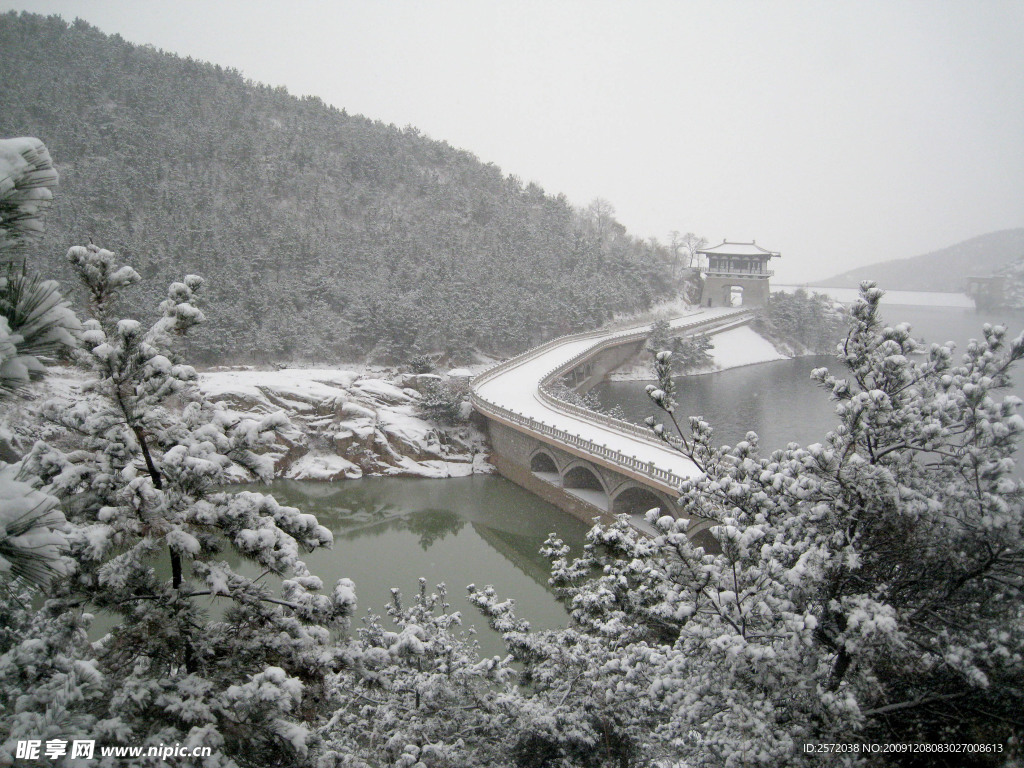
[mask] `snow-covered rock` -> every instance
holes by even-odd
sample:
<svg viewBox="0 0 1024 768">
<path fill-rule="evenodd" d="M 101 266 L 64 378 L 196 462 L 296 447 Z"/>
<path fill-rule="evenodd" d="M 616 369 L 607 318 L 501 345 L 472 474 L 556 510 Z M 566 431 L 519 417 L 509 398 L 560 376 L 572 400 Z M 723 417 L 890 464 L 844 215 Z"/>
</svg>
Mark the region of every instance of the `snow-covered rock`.
<svg viewBox="0 0 1024 768">
<path fill-rule="evenodd" d="M 448 430 L 419 417 L 420 387 L 427 378 L 438 380 L 438 375 L 400 376 L 393 382 L 351 371 L 327 369 L 285 369 L 273 371 L 219 370 L 199 374 L 199 386 L 208 399 L 237 414 L 251 416 L 283 411 L 292 425 L 281 432 L 279 443 L 274 449 L 275 471 L 280 478 L 333 480 L 359 477 L 364 474 L 439 477 L 459 476 L 475 471 L 491 471 L 482 459 L 483 436 L 468 426 Z"/>
<path fill-rule="evenodd" d="M 362 470 L 355 464 L 340 456 L 328 454 L 306 454 L 288 467 L 288 477 L 295 479 L 335 480 L 357 478 L 362 476 Z"/>
<path fill-rule="evenodd" d="M 283 411 L 289 423 L 277 431 L 277 442 L 270 450 L 277 477 L 331 481 L 371 475 L 401 475 L 437 478 L 495 471 L 486 461 L 485 437 L 472 426 L 442 427 L 419 416 L 420 393 L 410 385 L 409 376 L 390 381 L 353 371 L 328 369 L 218 370 L 199 373 L 198 384 L 207 400 L 239 417 L 260 418 Z M 55 397 L 72 401 L 91 396 L 83 386 L 89 376 L 76 368 L 53 366 L 45 380 L 37 383 L 25 399 L 12 399 L 0 404 L 0 460 L 15 461 L 27 452 L 38 438 L 61 445 L 66 437 L 57 426 L 38 422 L 38 404 Z M 232 476 L 240 482 L 252 479 L 240 467 Z M 444 378 L 434 375 L 424 375 L 416 378 Z"/>
</svg>

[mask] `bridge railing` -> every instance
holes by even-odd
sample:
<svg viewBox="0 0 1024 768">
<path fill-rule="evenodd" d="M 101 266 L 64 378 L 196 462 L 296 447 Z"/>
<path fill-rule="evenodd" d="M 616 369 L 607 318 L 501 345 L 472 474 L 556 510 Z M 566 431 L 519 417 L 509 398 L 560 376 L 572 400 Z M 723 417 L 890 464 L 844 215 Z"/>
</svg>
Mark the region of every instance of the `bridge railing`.
<svg viewBox="0 0 1024 768">
<path fill-rule="evenodd" d="M 650 332 L 650 326 L 628 331 L 612 336 L 584 350 L 547 373 L 541 380 L 541 385 L 548 385 L 555 377 L 563 375 L 596 354 L 608 348 L 647 339 Z M 706 332 L 710 330 L 718 331 L 744 323 L 748 321 L 749 310 L 738 309 L 733 312 L 712 318 L 697 318 L 693 322 L 674 327 L 672 331 L 690 334 L 701 331 Z"/>
<path fill-rule="evenodd" d="M 647 428 L 559 400 L 546 391 L 546 386 L 556 377 L 575 367 L 588 358 L 607 348 L 644 339 L 650 333 L 650 325 L 609 336 L 607 331 L 600 330 L 560 336 L 522 354 L 492 366 L 473 380 L 470 395 L 471 403 L 478 411 L 546 436 L 568 447 L 572 447 L 671 486 L 678 487 L 686 478 L 624 453 L 550 425 L 487 400 L 480 395 L 476 388 L 504 372 L 563 344 L 593 338 L 607 337 L 553 369 L 538 382 L 538 395 L 549 407 L 617 432 L 655 443 L 662 443 Z M 738 317 L 746 317 L 745 309 L 713 318 L 700 318 L 674 329 L 692 331 L 704 329 L 717 329 L 722 325 L 736 324 Z"/>
<path fill-rule="evenodd" d="M 526 428 L 532 432 L 546 436 L 563 445 L 583 451 L 589 455 L 599 457 L 609 461 L 619 467 L 632 470 L 651 479 L 665 483 L 674 488 L 678 488 L 687 478 L 664 469 L 655 466 L 653 462 L 644 462 L 633 456 L 629 456 L 621 452 L 524 415 L 485 400 L 478 395 L 475 391 L 471 391 L 471 403 L 482 413 Z"/>
<path fill-rule="evenodd" d="M 472 383 L 474 387 L 488 381 L 504 371 L 521 364 L 567 342 L 596 338 L 607 335 L 607 331 L 597 330 L 572 334 L 564 334 L 518 355 L 496 364 L 482 372 L 474 378 Z"/>
<path fill-rule="evenodd" d="M 590 357 L 608 348 L 645 339 L 649 334 L 649 328 L 628 335 L 612 337 L 587 349 L 553 369 L 541 379 L 538 389 L 539 397 L 551 408 L 625 434 L 659 444 L 664 442 L 653 435 L 650 429 L 639 425 L 563 401 L 554 395 L 549 388 L 553 381 L 562 376 L 584 362 Z M 736 312 L 714 318 L 700 320 L 676 327 L 675 331 L 684 331 L 690 333 L 725 330 L 747 321 L 747 311 L 737 310 Z"/>
</svg>

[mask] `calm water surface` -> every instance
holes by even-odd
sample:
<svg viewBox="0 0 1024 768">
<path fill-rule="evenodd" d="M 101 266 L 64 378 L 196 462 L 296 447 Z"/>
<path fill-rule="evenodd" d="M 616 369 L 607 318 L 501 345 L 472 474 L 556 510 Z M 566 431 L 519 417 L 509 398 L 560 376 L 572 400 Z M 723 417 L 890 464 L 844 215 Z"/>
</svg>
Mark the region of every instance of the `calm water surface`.
<svg viewBox="0 0 1024 768">
<path fill-rule="evenodd" d="M 501 641 L 465 598 L 467 584 L 494 585 L 500 595 L 516 599 L 519 614 L 539 629 L 565 626 L 567 615 L 546 586 L 550 567 L 538 552 L 549 531 L 557 533 L 579 553 L 588 526 L 498 476 L 476 476 L 452 479 L 369 478 L 331 483 L 281 480 L 259 490 L 272 493 L 279 501 L 312 513 L 335 534 L 334 548 L 305 555 L 306 563 L 329 587 L 341 576 L 355 580 L 359 604 L 356 621 L 369 610 L 382 615 L 393 587 L 411 597 L 418 588 L 417 579 L 423 576 L 431 589 L 440 582 L 446 583 L 453 609 L 463 612 L 465 626 L 475 626 L 484 655 L 503 653 Z M 733 445 L 752 429 L 760 435 L 763 449 L 780 448 L 793 441 L 804 445 L 820 441 L 835 422 L 832 402 L 809 378 L 810 370 L 822 366 L 840 370 L 832 356 L 816 356 L 757 365 L 679 379 L 679 416 L 701 415 L 714 426 L 718 443 Z M 1024 313 L 986 314 L 967 310 L 893 306 L 883 308 L 889 322 L 910 321 L 915 335 L 930 341 L 954 341 L 961 350 L 969 338 L 979 336 L 982 322 L 1005 322 L 1014 334 L 1024 327 Z M 618 403 L 636 421 L 655 413 L 640 382 L 614 382 L 599 387 L 600 400 L 608 406 Z M 1024 397 L 1020 384 L 1015 392 Z"/>
<path fill-rule="evenodd" d="M 537 629 L 566 626 L 567 614 L 548 589 L 549 565 L 538 552 L 549 532 L 555 532 L 579 554 L 588 526 L 499 476 L 478 475 L 441 480 L 408 478 L 368 478 L 330 483 L 282 480 L 260 488 L 282 502 L 313 514 L 334 533 L 334 549 L 305 554 L 304 561 L 329 586 L 344 576 L 355 581 L 359 605 L 357 617 L 371 611 L 382 615 L 394 586 L 411 598 L 418 589 L 417 579 L 423 576 L 431 590 L 439 583 L 446 583 L 452 608 L 463 612 L 464 626 L 476 626 L 483 655 L 503 654 L 503 645 L 477 610 L 465 599 L 467 584 L 494 585 L 500 596 L 515 598 L 519 615 Z"/>
<path fill-rule="evenodd" d="M 839 376 L 842 367 L 832 355 L 805 357 L 754 365 L 716 373 L 677 378 L 677 417 L 685 429 L 688 416 L 700 416 L 713 426 L 717 444 L 734 445 L 750 431 L 757 432 L 764 452 L 784 447 L 791 441 L 804 445 L 822 441 L 826 433 L 835 425 L 834 406 L 827 393 L 810 380 L 810 372 L 817 367 L 827 367 Z M 1024 313 L 1012 310 L 998 313 L 978 312 L 970 309 L 891 305 L 883 305 L 883 316 L 888 323 L 909 322 L 915 337 L 930 342 L 954 342 L 957 350 L 963 351 L 969 339 L 981 337 L 983 323 L 1006 325 L 1010 339 L 1024 329 Z M 630 419 L 640 422 L 649 414 L 661 419 L 662 413 L 651 404 L 644 390 L 645 382 L 605 382 L 595 389 L 605 407 L 620 405 Z M 1024 372 L 1023 368 L 1018 374 L 1012 393 L 1024 398 Z"/>
</svg>

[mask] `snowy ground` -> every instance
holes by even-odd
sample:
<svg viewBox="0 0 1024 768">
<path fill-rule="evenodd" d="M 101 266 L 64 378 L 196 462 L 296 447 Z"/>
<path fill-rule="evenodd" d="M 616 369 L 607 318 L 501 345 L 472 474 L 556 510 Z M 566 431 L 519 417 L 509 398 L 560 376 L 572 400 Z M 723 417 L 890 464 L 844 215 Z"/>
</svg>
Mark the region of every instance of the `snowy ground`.
<svg viewBox="0 0 1024 768">
<path fill-rule="evenodd" d="M 417 388 L 426 377 L 406 375 L 387 380 L 357 371 L 333 369 L 288 369 L 269 371 L 247 370 L 216 370 L 199 374 L 199 387 L 210 402 L 239 415 L 261 416 L 280 411 L 287 415 L 290 425 L 282 430 L 272 451 L 277 476 L 295 479 L 333 480 L 371 475 L 398 475 L 443 478 L 495 471 L 486 461 L 485 437 L 469 425 L 445 429 L 420 417 L 417 406 L 422 396 Z M 52 398 L 76 399 L 82 396 L 81 387 L 86 373 L 74 368 L 53 367 L 46 378 L 31 388 L 28 399 L 9 398 L 0 410 L 0 447 L 12 455 L 0 455 L 0 459 L 10 461 L 27 451 L 38 438 L 59 443 L 68 438 L 57 425 L 41 424 L 37 414 L 40 403 Z"/>
<path fill-rule="evenodd" d="M 714 346 L 710 353 L 713 362 L 708 367 L 688 372 L 688 375 L 696 375 L 789 358 L 781 353 L 770 342 L 747 325 L 736 328 L 716 334 L 711 338 Z M 608 378 L 613 381 L 653 381 L 653 366 L 649 359 L 631 366 L 625 366 L 611 373 Z"/>
<path fill-rule="evenodd" d="M 787 359 L 786 355 L 781 354 L 770 342 L 748 326 L 742 326 L 713 336 L 714 349 L 710 352 L 714 362 L 710 370 L 722 370 L 771 361 Z"/>
</svg>

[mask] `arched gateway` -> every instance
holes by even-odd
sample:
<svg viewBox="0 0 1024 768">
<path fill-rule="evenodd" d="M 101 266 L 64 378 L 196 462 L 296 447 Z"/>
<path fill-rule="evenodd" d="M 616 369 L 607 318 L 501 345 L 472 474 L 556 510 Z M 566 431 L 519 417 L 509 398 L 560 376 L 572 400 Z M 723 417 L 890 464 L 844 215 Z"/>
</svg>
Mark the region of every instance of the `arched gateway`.
<svg viewBox="0 0 1024 768">
<path fill-rule="evenodd" d="M 763 306 L 767 304 L 769 293 L 769 279 L 774 273 L 768 269 L 768 259 L 780 257 L 779 253 L 764 249 L 755 243 L 735 243 L 724 241 L 718 245 L 698 251 L 708 262 L 700 304 L 704 307 L 743 306 Z"/>
</svg>

